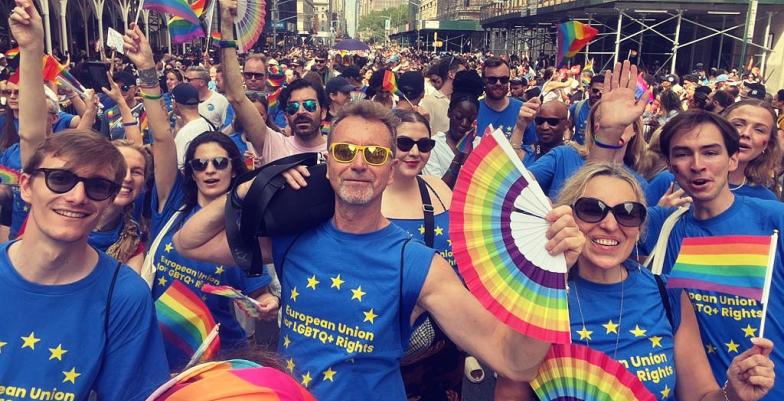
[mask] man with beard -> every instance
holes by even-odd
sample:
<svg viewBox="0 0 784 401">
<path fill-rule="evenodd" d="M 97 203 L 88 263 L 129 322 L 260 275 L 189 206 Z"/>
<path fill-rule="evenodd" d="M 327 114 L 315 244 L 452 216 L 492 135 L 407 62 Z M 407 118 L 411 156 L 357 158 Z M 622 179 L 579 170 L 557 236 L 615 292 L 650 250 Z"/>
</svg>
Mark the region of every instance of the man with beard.
<svg viewBox="0 0 784 401">
<path fill-rule="evenodd" d="M 723 90 L 716 90 L 709 94 L 707 103 L 705 109 L 714 113 L 721 114 L 724 109 L 728 107 L 736 101 L 733 96 L 730 92 Z"/>
<path fill-rule="evenodd" d="M 510 70 L 508 63 L 501 58 L 491 57 L 486 60 L 482 70 L 482 76 L 485 86 L 485 99 L 481 100 L 477 121 L 477 132 L 479 136 L 483 135 L 486 129 L 490 124 L 495 129 L 501 129 L 508 139 L 511 135 L 516 123 L 519 112 L 523 102 L 515 98 L 506 96 L 509 92 Z"/>
<path fill-rule="evenodd" d="M 588 92 L 589 98 L 576 103 L 569 107 L 570 124 L 573 131 L 572 140 L 584 145 L 584 131 L 586 122 L 591 108 L 601 99 L 602 91 L 604 84 L 604 75 L 594 75 L 590 81 Z"/>
</svg>

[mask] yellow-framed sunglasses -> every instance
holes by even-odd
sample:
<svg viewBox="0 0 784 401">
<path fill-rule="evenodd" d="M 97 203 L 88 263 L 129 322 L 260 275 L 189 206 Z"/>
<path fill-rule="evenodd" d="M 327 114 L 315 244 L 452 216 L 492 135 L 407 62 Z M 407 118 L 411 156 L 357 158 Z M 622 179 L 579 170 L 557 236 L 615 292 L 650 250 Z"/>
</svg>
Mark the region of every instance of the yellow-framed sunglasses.
<svg viewBox="0 0 784 401">
<path fill-rule="evenodd" d="M 356 157 L 358 153 L 362 152 L 364 159 L 369 165 L 378 166 L 385 164 L 389 160 L 392 153 L 391 148 L 375 145 L 369 145 L 365 146 L 348 143 L 332 143 L 330 146 L 330 153 L 334 160 L 340 163 L 351 163 Z"/>
</svg>

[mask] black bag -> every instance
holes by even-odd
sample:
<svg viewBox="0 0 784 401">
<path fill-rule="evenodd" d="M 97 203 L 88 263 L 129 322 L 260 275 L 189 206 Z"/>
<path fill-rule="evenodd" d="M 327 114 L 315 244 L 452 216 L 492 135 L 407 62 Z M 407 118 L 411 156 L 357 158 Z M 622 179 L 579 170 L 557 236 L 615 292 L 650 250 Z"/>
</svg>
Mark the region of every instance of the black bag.
<svg viewBox="0 0 784 401">
<path fill-rule="evenodd" d="M 235 262 L 250 276 L 260 276 L 263 271 L 263 261 L 257 238 L 263 236 L 291 235 L 305 231 L 322 223 L 334 215 L 334 192 L 326 176 L 326 164 L 319 164 L 320 157 L 319 153 L 305 153 L 282 158 L 237 178 L 231 192 L 230 201 L 226 203 L 225 214 L 225 223 L 227 238 Z M 282 173 L 298 165 L 307 166 L 311 176 L 306 177 L 308 186 L 295 191 L 288 186 Z M 243 201 L 239 203 L 235 193 L 237 185 L 255 179 Z"/>
</svg>

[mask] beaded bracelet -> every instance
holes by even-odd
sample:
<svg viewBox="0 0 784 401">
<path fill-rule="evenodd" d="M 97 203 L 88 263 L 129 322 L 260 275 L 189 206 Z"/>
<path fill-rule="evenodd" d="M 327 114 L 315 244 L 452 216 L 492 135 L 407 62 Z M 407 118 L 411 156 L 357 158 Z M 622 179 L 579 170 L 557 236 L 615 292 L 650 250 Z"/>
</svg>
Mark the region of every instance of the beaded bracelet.
<svg viewBox="0 0 784 401">
<path fill-rule="evenodd" d="M 721 389 L 721 391 L 725 401 L 730 401 L 727 392 L 728 380 L 725 380 L 725 382 Z"/>
</svg>

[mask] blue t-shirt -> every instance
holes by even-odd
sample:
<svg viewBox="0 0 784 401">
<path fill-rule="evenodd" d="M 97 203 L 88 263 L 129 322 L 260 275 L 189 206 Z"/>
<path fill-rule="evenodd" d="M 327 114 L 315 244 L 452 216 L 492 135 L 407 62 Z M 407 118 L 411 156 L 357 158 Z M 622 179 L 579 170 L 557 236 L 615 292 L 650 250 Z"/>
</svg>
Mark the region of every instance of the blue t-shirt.
<svg viewBox="0 0 784 401">
<path fill-rule="evenodd" d="M 268 114 L 278 127 L 283 128 L 287 127 L 287 121 L 285 115 L 285 111 L 281 109 L 279 104 L 269 107 Z"/>
<path fill-rule="evenodd" d="M 449 238 L 449 215 L 448 210 L 438 214 L 434 214 L 434 224 L 433 249 L 436 251 L 458 272 L 457 267 L 452 250 L 452 242 Z M 425 231 L 424 219 L 388 219 L 392 222 L 404 230 L 416 240 L 425 243 L 425 239 L 424 235 Z"/>
<path fill-rule="evenodd" d="M 573 342 L 582 344 L 600 351 L 617 360 L 642 382 L 660 400 L 674 400 L 676 381 L 674 351 L 674 335 L 680 323 L 680 290 L 672 290 L 668 292 L 673 318 L 673 326 L 669 322 L 656 281 L 650 271 L 640 268 L 637 264 L 627 263 L 628 277 L 621 283 L 603 284 L 587 281 L 575 273 L 569 283 L 568 301 Z"/>
<path fill-rule="evenodd" d="M 582 167 L 585 161 L 582 155 L 572 146 L 567 144 L 556 147 L 552 149 L 543 155 L 534 163 L 528 168 L 534 176 L 544 192 L 552 201 L 556 200 L 565 182 L 578 170 Z M 627 171 L 634 175 L 644 191 L 647 186 L 646 180 L 627 167 Z"/>
<path fill-rule="evenodd" d="M 750 338 L 759 335 L 762 306 L 755 300 L 716 292 L 690 289 L 686 291 L 694 306 L 707 356 L 718 383 L 724 383 L 727 369 L 734 357 L 751 347 Z M 784 205 L 780 202 L 737 196 L 731 207 L 716 217 L 704 220 L 696 220 L 691 210 L 679 218 L 669 237 L 663 268 L 663 274 L 669 274 L 678 255 L 683 238 L 734 235 L 771 235 L 774 229 L 784 231 Z M 767 315 L 765 336 L 777 344 L 783 342 L 784 294 L 784 270 L 782 263 L 784 252 L 784 237 L 780 235 L 778 243 Z M 654 247 L 663 222 L 672 211 L 656 207 L 648 209 L 648 235 L 645 240 L 644 249 L 650 252 Z M 771 355 L 778 378 L 784 376 L 784 353 L 774 351 Z M 774 387 L 764 399 L 769 400 L 784 400 L 784 383 L 777 381 Z"/>
<path fill-rule="evenodd" d="M 221 349 L 230 349 L 246 345 L 246 334 L 234 316 L 232 300 L 226 297 L 203 293 L 200 288 L 205 284 L 230 286 L 243 292 L 249 294 L 269 284 L 270 280 L 269 276 L 254 278 L 248 278 L 242 270 L 235 266 L 226 266 L 190 259 L 180 255 L 173 245 L 173 237 L 185 221 L 198 211 L 198 205 L 189 215 L 182 214 L 163 237 L 157 249 L 149 249 L 153 252 L 156 274 L 152 288 L 153 299 L 158 299 L 175 280 L 182 282 L 189 290 L 202 299 L 211 312 L 216 323 L 221 324 L 220 333 Z M 151 238 L 156 238 L 165 225 L 184 202 L 184 177 L 179 174 L 162 212 L 158 213 L 158 205 L 157 188 L 152 191 L 152 207 Z M 172 369 L 182 368 L 189 360 L 192 355 L 186 355 L 164 337 L 166 344 L 166 353 Z"/>
<path fill-rule="evenodd" d="M 655 206 L 668 189 L 670 184 L 675 181 L 675 177 L 668 169 L 659 173 L 649 182 L 645 192 L 646 200 L 649 206 Z M 746 183 L 745 185 L 738 186 L 730 185 L 730 189 L 737 195 L 767 200 L 778 200 L 775 194 L 769 189 L 763 186 Z"/>
<path fill-rule="evenodd" d="M 64 112 L 60 111 L 62 112 L 58 112 L 58 119 L 53 126 L 53 133 L 56 133 L 66 129 L 70 128 L 71 121 L 77 116 Z"/>
<path fill-rule="evenodd" d="M 481 100 L 477 120 L 477 136 L 483 136 L 486 128 L 490 125 L 495 129 L 501 129 L 508 139 L 511 135 L 516 124 L 518 115 L 523 102 L 515 98 L 509 98 L 509 103 L 505 109 L 500 112 L 493 110 L 487 106 L 485 100 Z"/>
<path fill-rule="evenodd" d="M 584 135 L 585 125 L 588 119 L 591 107 L 587 99 L 573 104 L 569 108 L 569 115 L 574 125 L 573 124 L 574 131 L 572 136 L 572 140 L 584 145 Z"/>
<path fill-rule="evenodd" d="M 61 285 L 43 285 L 30 282 L 23 278 L 10 262 L 8 252 L 10 241 L 0 245 L 0 314 L 5 322 L 0 325 L 0 389 L 4 389 L 3 399 L 16 400 L 50 399 L 44 394 L 51 394 L 51 399 L 87 400 L 91 390 L 96 391 L 99 399 L 107 401 L 144 401 L 151 392 L 168 379 L 168 370 L 162 341 L 149 291 L 143 280 L 125 265 L 120 268 L 112 294 L 108 327 L 104 325 L 110 284 L 118 262 L 100 251 L 97 265 L 86 277 L 73 283 Z"/>
<path fill-rule="evenodd" d="M 235 144 L 239 150 L 241 155 L 244 155 L 248 150 L 248 146 L 242 136 L 243 132 L 236 131 L 231 134 L 230 133 L 230 137 Z"/>
<path fill-rule="evenodd" d="M 410 236 L 393 223 L 377 231 L 365 234 L 352 234 L 338 231 L 331 220 L 297 236 L 273 238 L 273 257 L 281 278 L 282 292 L 282 319 L 279 349 L 290 373 L 321 401 L 363 401 L 378 399 L 405 401 L 406 395 L 399 367 L 400 360 L 408 344 L 411 329 L 410 318 L 429 270 L 434 251 L 413 240 L 406 244 L 401 278 L 401 248 Z"/>
</svg>

